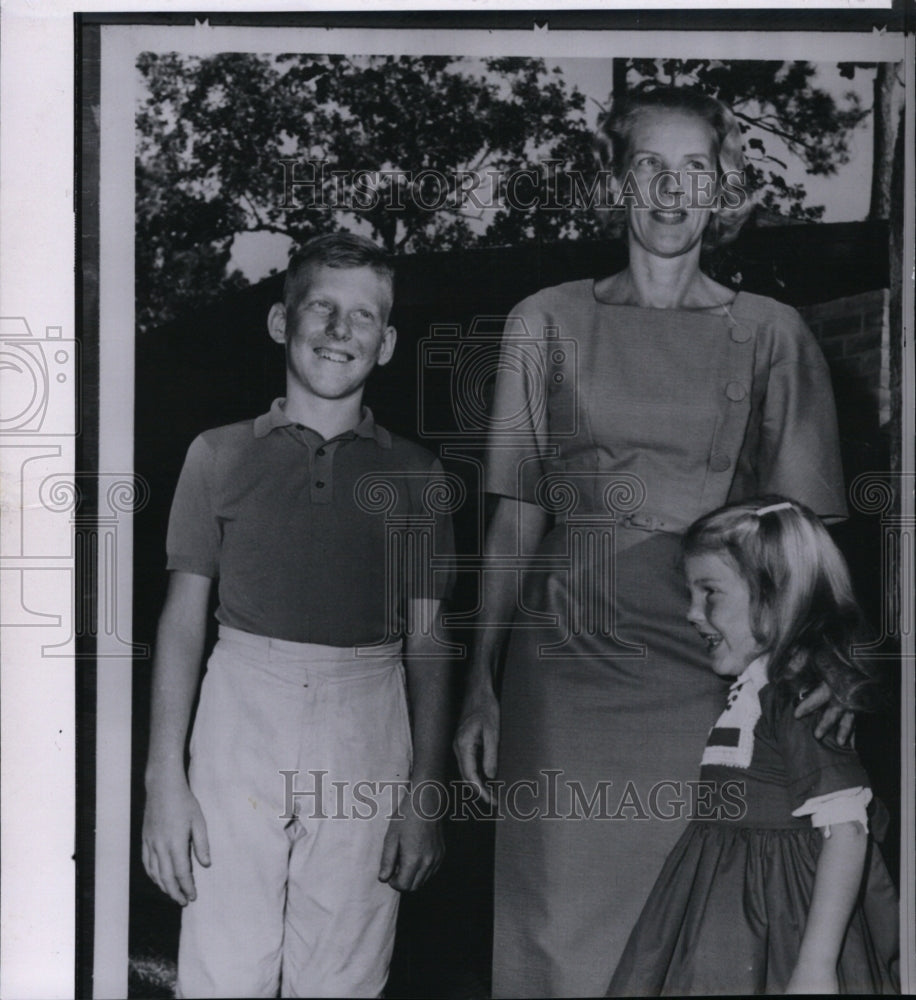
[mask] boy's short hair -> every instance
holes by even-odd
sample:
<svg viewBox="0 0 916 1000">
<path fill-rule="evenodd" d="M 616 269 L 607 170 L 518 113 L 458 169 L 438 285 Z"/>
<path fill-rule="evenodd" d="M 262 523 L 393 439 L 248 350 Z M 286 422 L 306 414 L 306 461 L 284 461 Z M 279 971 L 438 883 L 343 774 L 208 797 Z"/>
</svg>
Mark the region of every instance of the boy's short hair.
<svg viewBox="0 0 916 1000">
<path fill-rule="evenodd" d="M 394 296 L 394 268 L 392 259 L 388 252 L 367 238 L 353 233 L 342 231 L 314 237 L 293 252 L 289 261 L 283 288 L 283 302 L 288 305 L 300 285 L 302 277 L 314 266 L 324 266 L 332 268 L 370 268 L 389 285 L 388 310 L 392 307 Z"/>
</svg>

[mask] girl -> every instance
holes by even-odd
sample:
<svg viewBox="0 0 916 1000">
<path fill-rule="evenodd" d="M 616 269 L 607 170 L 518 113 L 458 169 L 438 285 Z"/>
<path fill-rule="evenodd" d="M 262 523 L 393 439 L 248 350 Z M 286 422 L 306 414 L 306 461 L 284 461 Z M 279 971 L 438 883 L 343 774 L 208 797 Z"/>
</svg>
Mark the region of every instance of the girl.
<svg viewBox="0 0 916 1000">
<path fill-rule="evenodd" d="M 767 496 L 724 507 L 696 521 L 683 538 L 685 566 L 691 601 L 688 619 L 705 642 L 714 674 L 734 678 L 725 710 L 709 733 L 693 808 L 693 820 L 669 856 L 627 944 L 607 995 L 897 992 L 897 899 L 886 870 L 867 834 L 868 780 L 854 750 L 814 738 L 812 716 L 796 720 L 793 710 L 805 691 L 825 680 L 848 709 L 874 709 L 878 684 L 850 654 L 862 623 L 844 560 L 818 518 L 800 503 Z"/>
</svg>

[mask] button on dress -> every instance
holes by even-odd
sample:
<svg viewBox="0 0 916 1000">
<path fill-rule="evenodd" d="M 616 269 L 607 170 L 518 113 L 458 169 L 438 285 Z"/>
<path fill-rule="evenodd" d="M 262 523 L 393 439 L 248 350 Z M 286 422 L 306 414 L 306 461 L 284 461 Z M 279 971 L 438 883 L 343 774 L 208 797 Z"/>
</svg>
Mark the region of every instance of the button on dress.
<svg viewBox="0 0 916 1000">
<path fill-rule="evenodd" d="M 553 525 L 519 584 L 520 601 L 506 654 L 502 683 L 499 763 L 504 819 L 497 824 L 493 992 L 496 997 L 603 996 L 622 950 L 667 854 L 684 828 L 690 783 L 723 694 L 723 682 L 711 672 L 700 638 L 686 622 L 687 598 L 679 564 L 679 536 L 695 518 L 727 502 L 762 493 L 779 493 L 798 499 L 826 518 L 843 517 L 846 511 L 834 404 L 826 363 L 796 311 L 767 298 L 741 292 L 729 306 L 706 310 L 657 310 L 604 303 L 589 279 L 546 289 L 519 304 L 507 321 L 494 399 L 486 490 L 539 505 L 553 515 Z"/>
</svg>

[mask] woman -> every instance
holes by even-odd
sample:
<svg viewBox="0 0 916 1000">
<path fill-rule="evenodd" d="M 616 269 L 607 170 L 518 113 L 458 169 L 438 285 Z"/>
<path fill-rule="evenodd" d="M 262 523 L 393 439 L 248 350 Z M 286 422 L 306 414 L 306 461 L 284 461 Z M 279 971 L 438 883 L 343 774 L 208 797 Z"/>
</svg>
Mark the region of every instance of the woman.
<svg viewBox="0 0 916 1000">
<path fill-rule="evenodd" d="M 604 153 L 627 221 L 628 268 L 600 281 L 576 281 L 543 290 L 516 306 L 513 323 L 540 348 L 547 390 L 539 392 L 507 353 L 497 381 L 493 425 L 492 435 L 486 489 L 499 497 L 488 535 L 488 556 L 530 557 L 519 603 L 513 572 L 489 573 L 484 596 L 487 623 L 507 622 L 520 606 L 513 628 L 486 627 L 481 633 L 455 747 L 464 776 L 479 787 L 496 773 L 496 743 L 507 818 L 497 827 L 493 993 L 498 997 L 602 995 L 655 877 L 689 814 L 702 807 L 702 791 L 688 785 L 721 696 L 720 682 L 706 668 L 705 652 L 684 618 L 685 598 L 677 567 L 679 534 L 698 516 L 731 500 L 765 492 L 797 497 L 824 518 L 843 517 L 845 506 L 834 405 L 824 358 L 795 310 L 763 297 L 732 291 L 699 271 L 701 245 L 732 240 L 751 209 L 739 177 L 744 166 L 738 122 L 721 103 L 691 90 L 660 89 L 636 95 L 610 113 L 600 129 Z M 505 664 L 499 704 L 493 683 L 504 652 Z"/>
</svg>

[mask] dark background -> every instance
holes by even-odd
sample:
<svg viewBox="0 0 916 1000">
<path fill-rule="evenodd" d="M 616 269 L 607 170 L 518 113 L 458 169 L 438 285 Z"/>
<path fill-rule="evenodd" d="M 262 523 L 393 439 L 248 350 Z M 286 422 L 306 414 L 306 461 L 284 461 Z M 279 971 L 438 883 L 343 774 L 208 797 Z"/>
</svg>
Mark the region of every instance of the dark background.
<svg viewBox="0 0 916 1000">
<path fill-rule="evenodd" d="M 187 447 L 200 430 L 263 413 L 284 389 L 284 350 L 267 339 L 266 313 L 280 295 L 282 275 L 227 297 L 220 307 L 153 331 L 137 340 L 135 469 L 150 485 L 151 503 L 135 515 L 134 642 L 152 644 L 166 584 L 164 543 L 169 504 Z M 397 261 L 396 304 L 392 319 L 400 334 L 394 360 L 371 378 L 365 399 L 383 425 L 436 451 L 456 426 L 446 382 L 425 382 L 427 410 L 418 416 L 419 345 L 433 324 L 452 324 L 465 335 L 476 316 L 494 328 L 515 302 L 542 287 L 582 277 L 601 277 L 624 266 L 626 253 L 621 243 L 575 243 L 409 256 Z M 489 992 L 492 824 L 480 820 L 448 823 L 446 863 L 429 886 L 403 900 L 388 996 L 483 997 Z M 706 268 L 722 281 L 741 274 L 741 287 L 801 307 L 888 286 L 888 232 L 883 222 L 748 229 L 733 246 L 706 260 Z M 139 659 L 134 666 L 133 770 L 134 774 L 130 938 L 132 996 L 164 995 L 177 947 L 179 911 L 145 876 L 139 857 L 147 728 L 150 660 Z M 888 438 L 878 425 L 877 407 L 858 374 L 832 363 L 847 484 L 860 472 L 889 469 Z M 891 868 L 898 866 L 899 782 L 899 734 L 896 678 L 892 678 L 889 712 L 881 721 L 861 721 L 857 740 L 878 792 L 891 807 L 892 831 L 885 846 Z M 855 513 L 834 532 L 851 565 L 859 596 L 871 621 L 877 621 L 881 591 L 879 521 Z M 455 518 L 459 552 L 477 553 L 480 539 L 479 483 L 468 481 L 468 502 Z M 460 577 L 452 609 L 459 611 L 474 606 L 470 574 Z M 469 465 L 444 457 L 444 465 L 467 479 Z M 418 428 L 436 431 L 420 437 Z"/>
</svg>

